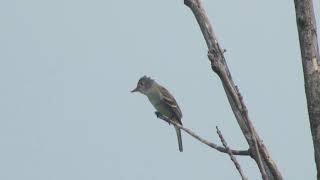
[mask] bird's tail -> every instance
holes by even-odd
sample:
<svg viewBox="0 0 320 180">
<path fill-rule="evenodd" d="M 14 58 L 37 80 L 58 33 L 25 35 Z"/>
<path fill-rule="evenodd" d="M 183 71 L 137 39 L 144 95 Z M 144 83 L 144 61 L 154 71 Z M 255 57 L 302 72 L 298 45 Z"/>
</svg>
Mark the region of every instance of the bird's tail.
<svg viewBox="0 0 320 180">
<path fill-rule="evenodd" d="M 178 127 L 174 126 L 176 131 L 178 141 L 179 149 L 180 152 L 183 152 L 183 147 L 182 142 L 181 131 Z"/>
</svg>

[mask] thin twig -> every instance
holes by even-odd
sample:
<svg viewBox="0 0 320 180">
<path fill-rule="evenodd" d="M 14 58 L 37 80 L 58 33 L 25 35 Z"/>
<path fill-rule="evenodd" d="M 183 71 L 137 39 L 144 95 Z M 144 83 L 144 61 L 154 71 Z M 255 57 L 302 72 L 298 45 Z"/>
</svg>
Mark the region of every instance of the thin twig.
<svg viewBox="0 0 320 180">
<path fill-rule="evenodd" d="M 244 104 L 242 95 L 239 92 L 238 88 L 236 88 L 238 93 L 239 98 L 242 105 L 242 112 L 244 116 L 245 118 L 246 116 L 246 123 L 249 128 L 251 136 L 252 136 L 253 144 L 254 142 L 255 151 L 257 158 L 256 160 L 258 164 L 261 175 L 263 180 L 268 180 L 265 169 L 260 152 L 260 146 L 258 144 L 259 142 L 258 141 L 256 132 L 254 130 L 253 125 L 249 118 L 248 113 L 248 111 L 245 104 Z"/>
<path fill-rule="evenodd" d="M 223 145 L 227 151 L 227 153 L 228 153 L 231 160 L 234 164 L 236 167 L 236 168 L 238 171 L 242 179 L 243 180 L 247 180 L 247 178 L 244 174 L 240 165 L 236 158 L 231 151 L 227 144 L 227 143 L 224 138 L 221 132 L 218 127 L 217 125 L 216 127 L 217 131 L 217 135 L 218 134 L 221 141 Z"/>
<path fill-rule="evenodd" d="M 204 139 L 195 133 L 191 130 L 177 123 L 166 117 L 162 115 L 157 117 L 159 118 L 165 121 L 165 122 L 169 122 L 174 125 L 181 129 L 196 139 L 205 144 L 215 149 L 220 152 L 224 153 L 228 153 L 226 148 L 218 145 L 214 143 Z M 249 150 L 232 150 L 230 149 L 232 153 L 233 154 L 235 155 L 250 156 L 251 154 Z"/>
<path fill-rule="evenodd" d="M 258 145 L 257 139 L 255 135 L 256 134 L 254 134 L 252 135 L 255 147 L 257 156 L 258 166 L 260 166 L 260 169 L 259 167 L 261 174 L 261 175 L 263 179 L 264 180 L 268 180 L 268 177 L 267 177 L 265 169 L 263 163 L 260 152 L 260 149 Z M 254 133 L 252 130 L 252 125 L 253 124 L 249 123 L 249 126 L 252 133 Z"/>
</svg>

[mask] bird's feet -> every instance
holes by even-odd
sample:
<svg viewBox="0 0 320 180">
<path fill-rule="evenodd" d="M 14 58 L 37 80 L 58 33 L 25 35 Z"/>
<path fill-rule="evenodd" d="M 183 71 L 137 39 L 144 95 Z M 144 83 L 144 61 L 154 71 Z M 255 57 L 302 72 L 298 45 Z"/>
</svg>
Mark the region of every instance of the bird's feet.
<svg viewBox="0 0 320 180">
<path fill-rule="evenodd" d="M 160 112 L 156 111 L 155 114 L 157 117 L 158 118 L 159 118 L 165 121 L 170 125 L 171 125 L 170 121 L 168 121 L 166 117 L 162 114 Z"/>
<path fill-rule="evenodd" d="M 157 117 L 158 118 L 164 117 L 163 116 L 160 112 L 156 111 L 155 114 Z"/>
</svg>

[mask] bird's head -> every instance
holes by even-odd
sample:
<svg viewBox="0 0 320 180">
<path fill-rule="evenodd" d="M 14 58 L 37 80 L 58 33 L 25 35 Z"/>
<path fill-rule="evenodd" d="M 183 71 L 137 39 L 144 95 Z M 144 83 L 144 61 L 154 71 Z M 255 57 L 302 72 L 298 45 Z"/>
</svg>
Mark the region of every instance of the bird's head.
<svg viewBox="0 0 320 180">
<path fill-rule="evenodd" d="M 152 86 L 154 82 L 154 80 L 149 77 L 145 76 L 144 76 L 140 78 L 137 84 L 137 87 L 131 91 L 132 93 L 135 92 L 139 92 L 143 94 L 146 94 L 148 91 Z"/>
</svg>

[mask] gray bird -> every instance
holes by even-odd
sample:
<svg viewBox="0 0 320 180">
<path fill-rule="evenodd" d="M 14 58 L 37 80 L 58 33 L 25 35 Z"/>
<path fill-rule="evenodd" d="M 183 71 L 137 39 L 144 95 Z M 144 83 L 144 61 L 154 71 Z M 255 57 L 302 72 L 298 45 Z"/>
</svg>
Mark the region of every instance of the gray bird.
<svg viewBox="0 0 320 180">
<path fill-rule="evenodd" d="M 165 116 L 171 120 L 178 123 L 178 124 L 182 125 L 181 118 L 182 118 L 182 114 L 180 109 L 176 101 L 173 96 L 169 93 L 169 91 L 149 77 L 145 76 L 144 76 L 139 79 L 139 80 L 136 88 L 130 92 L 139 92 L 147 96 L 149 100 L 156 110 L 155 114 L 159 117 L 160 116 Z M 183 150 L 181 132 L 179 128 L 175 126 L 174 125 L 175 128 L 178 140 L 179 150 L 181 153 Z"/>
</svg>

